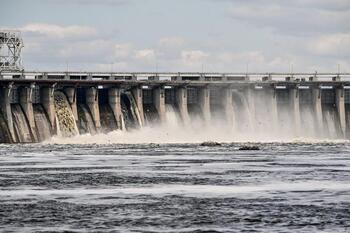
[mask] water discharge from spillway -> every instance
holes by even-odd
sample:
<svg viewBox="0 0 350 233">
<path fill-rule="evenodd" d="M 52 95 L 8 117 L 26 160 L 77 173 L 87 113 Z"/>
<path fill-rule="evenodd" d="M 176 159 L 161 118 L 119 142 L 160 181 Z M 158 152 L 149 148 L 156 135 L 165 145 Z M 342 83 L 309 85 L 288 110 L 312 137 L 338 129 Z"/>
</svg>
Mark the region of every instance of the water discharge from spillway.
<svg viewBox="0 0 350 233">
<path fill-rule="evenodd" d="M 12 107 L 12 112 L 14 124 L 14 128 L 16 137 L 16 142 L 24 143 L 28 143 L 33 141 L 32 133 L 29 127 L 28 121 L 23 110 L 19 104 L 13 104 Z"/>
<path fill-rule="evenodd" d="M 57 132 L 58 136 L 66 137 L 70 137 L 75 136 L 79 134 L 78 128 L 71 108 L 66 96 L 63 92 L 58 91 L 54 93 L 54 100 L 56 116 L 57 128 Z"/>
<path fill-rule="evenodd" d="M 38 136 L 39 141 L 41 141 L 48 140 L 52 135 L 51 129 L 48 117 L 45 112 L 45 111 L 41 105 L 39 104 L 35 104 L 33 107 L 35 124 L 36 126 L 36 132 Z"/>
<path fill-rule="evenodd" d="M 48 141 L 55 143 L 199 143 L 205 141 L 234 142 L 248 142 L 305 141 L 342 139 L 338 123 L 336 110 L 333 106 L 323 108 L 322 125 L 317 125 L 315 112 L 311 103 L 300 105 L 300 118 L 294 119 L 294 113 L 289 104 L 279 103 L 268 94 L 255 95 L 248 98 L 244 92 L 232 91 L 232 108 L 227 108 L 218 105 L 215 109 L 211 109 L 211 120 L 207 123 L 198 111 L 190 112 L 190 123 L 185 125 L 175 104 L 165 104 L 165 117 L 162 123 L 156 109 L 153 105 L 144 105 L 146 124 L 142 125 L 139 111 L 131 93 L 125 93 L 121 94 L 122 129 L 104 130 L 97 131 L 94 127 L 91 114 L 86 105 L 78 105 L 79 119 L 75 120 L 73 114 L 65 95 L 61 92 L 55 92 L 56 115 L 61 135 Z M 100 107 L 101 124 L 108 128 L 108 121 L 114 121 L 113 113 L 106 107 Z M 225 109 L 233 109 L 231 114 L 225 113 Z M 75 122 L 79 122 L 79 132 Z M 117 127 L 113 124 L 113 128 Z"/>
</svg>

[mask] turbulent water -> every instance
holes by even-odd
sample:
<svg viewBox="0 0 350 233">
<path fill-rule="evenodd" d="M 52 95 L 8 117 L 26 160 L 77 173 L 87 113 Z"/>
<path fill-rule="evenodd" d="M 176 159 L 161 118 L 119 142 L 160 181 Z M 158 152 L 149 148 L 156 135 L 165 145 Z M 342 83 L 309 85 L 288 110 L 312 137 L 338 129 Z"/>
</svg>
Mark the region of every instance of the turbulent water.
<svg viewBox="0 0 350 233">
<path fill-rule="evenodd" d="M 242 93 L 235 93 L 232 108 L 218 104 L 212 104 L 212 119 L 206 119 L 194 105 L 190 107 L 191 119 L 187 125 L 183 122 L 176 107 L 167 104 L 163 123 L 154 106 L 149 104 L 144 105 L 146 125 L 142 125 L 140 114 L 130 92 L 121 97 L 122 116 L 122 130 L 117 130 L 112 112 L 107 105 L 100 107 L 102 130 L 96 129 L 89 110 L 85 104 L 78 104 L 78 119 L 74 118 L 73 111 L 64 92 L 55 92 L 55 106 L 57 134 L 40 144 L 0 144 L 0 231 L 11 232 L 270 232 L 350 232 L 350 144 L 342 135 L 334 106 L 322 109 L 323 126 L 315 125 L 315 112 L 309 105 L 302 106 L 299 122 L 293 118 L 293 111 L 280 105 L 277 113 L 277 101 L 260 97 L 248 102 Z M 31 135 L 23 112 L 19 105 L 13 105 L 14 129 L 21 142 L 26 142 Z M 36 124 L 49 130 L 49 122 L 42 108 L 34 110 Z M 244 151 L 238 150 L 247 142 L 253 142 L 262 150 L 254 151 Z M 199 145 L 205 141 L 222 141 L 221 146 L 209 147 Z M 40 138 L 48 138 L 49 132 L 41 134 Z"/>
<path fill-rule="evenodd" d="M 216 147 L 204 147 L 197 144 L 73 144 L 46 144 L 0 145 L 0 231 L 13 232 L 62 232 L 66 231 L 81 232 L 215 232 L 350 232 L 350 144 L 343 142 L 333 143 L 269 143 L 257 144 L 261 151 L 239 151 L 240 144 L 226 144 Z"/>
<path fill-rule="evenodd" d="M 55 102 L 55 107 L 57 126 L 58 124 L 58 130 L 57 134 L 64 137 L 68 137 L 73 136 L 78 134 L 78 130 L 75 119 L 68 101 L 67 98 L 63 92 L 55 92 L 54 98 Z"/>
<path fill-rule="evenodd" d="M 16 133 L 17 141 L 23 143 L 32 142 L 32 136 L 31 131 L 28 124 L 25 114 L 19 104 L 14 104 L 12 107 L 12 112 L 14 124 L 14 128 Z"/>
</svg>

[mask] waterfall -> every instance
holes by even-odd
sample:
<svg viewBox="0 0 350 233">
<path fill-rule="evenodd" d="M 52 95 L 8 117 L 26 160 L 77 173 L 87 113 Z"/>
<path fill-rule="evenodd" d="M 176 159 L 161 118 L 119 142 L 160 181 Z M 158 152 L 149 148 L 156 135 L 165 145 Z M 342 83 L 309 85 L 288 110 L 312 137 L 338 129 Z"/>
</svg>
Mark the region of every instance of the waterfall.
<svg viewBox="0 0 350 233">
<path fill-rule="evenodd" d="M 304 104 L 306 105 L 301 105 L 300 110 L 301 118 L 300 116 L 301 121 L 300 126 L 301 124 L 302 133 L 301 131 L 303 137 L 317 137 L 317 129 L 315 126 L 315 122 L 317 122 L 315 113 L 313 110 L 313 106 L 310 104 Z"/>
<path fill-rule="evenodd" d="M 181 122 L 182 122 L 181 118 L 179 114 L 176 110 L 173 105 L 169 104 L 166 104 L 165 107 L 165 115 L 166 125 L 171 128 L 177 128 L 181 126 Z"/>
<path fill-rule="evenodd" d="M 11 135 L 7 124 L 5 119 L 1 111 L 0 114 L 0 143 L 11 143 L 12 141 Z"/>
<path fill-rule="evenodd" d="M 323 106 L 324 127 L 325 134 L 330 138 L 337 138 L 339 135 L 340 130 L 338 117 L 337 116 L 336 110 L 332 107 L 327 106 Z"/>
<path fill-rule="evenodd" d="M 62 134 L 58 136 L 69 137 L 74 136 L 79 134 L 75 119 L 71 108 L 66 96 L 63 92 L 57 91 L 54 94 L 55 109 L 57 121 L 58 123 L 58 131 Z"/>
<path fill-rule="evenodd" d="M 136 117 L 138 124 L 138 126 L 142 127 L 142 122 L 139 109 L 138 108 L 135 100 L 133 95 L 132 94 L 128 92 L 128 93 L 125 94 L 128 96 L 128 97 L 130 101 L 131 105 L 131 111 L 134 113 L 132 114 Z"/>
<path fill-rule="evenodd" d="M 78 107 L 78 114 L 79 122 L 78 120 L 79 128 L 79 133 L 82 134 L 89 134 L 93 135 L 97 133 L 92 117 L 88 108 L 85 104 L 79 104 Z"/>
<path fill-rule="evenodd" d="M 125 126 L 126 129 L 137 128 L 142 126 L 139 110 L 138 109 L 135 101 L 131 93 L 127 92 L 127 93 L 121 95 L 121 105 L 123 118 Z"/>
<path fill-rule="evenodd" d="M 115 117 L 112 110 L 108 104 L 104 105 L 100 105 L 99 107 L 100 115 L 101 126 L 104 132 L 109 132 L 114 130 L 117 129 L 117 123 L 115 119 Z"/>
<path fill-rule="evenodd" d="M 12 104 L 12 114 L 14 126 L 14 128 L 17 139 L 18 142 L 25 143 L 33 142 L 32 133 L 31 133 L 27 118 L 26 117 L 24 112 L 19 104 Z"/>
<path fill-rule="evenodd" d="M 242 93 L 234 91 L 233 93 L 233 97 L 234 113 L 236 121 L 235 124 L 237 129 L 244 132 L 252 132 L 254 128 L 253 125 L 253 115 L 252 115 L 250 110 L 249 105 L 246 99 L 243 95 Z"/>
<path fill-rule="evenodd" d="M 39 141 L 43 141 L 48 139 L 50 138 L 52 134 L 50 129 L 51 129 L 50 123 L 48 117 L 45 112 L 45 111 L 42 106 L 43 105 L 38 104 L 34 104 L 33 106 L 35 125 L 36 125 L 36 129 L 39 140 Z"/>
</svg>

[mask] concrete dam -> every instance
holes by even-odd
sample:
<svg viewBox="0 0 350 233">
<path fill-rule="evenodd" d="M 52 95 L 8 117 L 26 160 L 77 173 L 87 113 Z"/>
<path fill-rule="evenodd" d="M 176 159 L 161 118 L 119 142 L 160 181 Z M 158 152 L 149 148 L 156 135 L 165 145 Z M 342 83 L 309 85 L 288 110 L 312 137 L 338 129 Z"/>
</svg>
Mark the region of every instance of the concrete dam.
<svg viewBox="0 0 350 233">
<path fill-rule="evenodd" d="M 234 139 L 245 135 L 248 141 L 256 136 L 263 138 L 267 137 L 282 138 L 287 135 L 292 138 L 342 139 L 349 137 L 350 95 L 350 82 L 345 80 L 349 74 L 316 74 L 303 73 L 290 75 L 279 73 L 272 74 L 196 73 L 104 73 L 64 72 L 4 72 L 0 73 L 0 143 L 29 143 L 45 141 L 54 136 L 63 137 L 71 137 L 87 134 L 93 135 L 115 131 L 135 131 L 143 128 L 176 123 L 178 127 L 185 131 L 192 127 L 199 135 L 203 129 L 209 126 L 225 133 Z"/>
</svg>

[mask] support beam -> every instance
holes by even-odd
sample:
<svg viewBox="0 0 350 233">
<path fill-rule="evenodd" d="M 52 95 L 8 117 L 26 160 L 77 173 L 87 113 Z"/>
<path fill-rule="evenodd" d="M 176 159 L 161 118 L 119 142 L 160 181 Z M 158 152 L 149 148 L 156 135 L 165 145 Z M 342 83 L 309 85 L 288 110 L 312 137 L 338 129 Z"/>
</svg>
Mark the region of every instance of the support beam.
<svg viewBox="0 0 350 233">
<path fill-rule="evenodd" d="M 316 133 L 319 134 L 323 133 L 323 117 L 321 97 L 321 89 L 313 89 L 312 92 L 313 108 L 316 121 L 315 120 L 316 129 Z"/>
<path fill-rule="evenodd" d="M 205 122 L 208 124 L 210 123 L 211 116 L 210 105 L 210 89 L 206 87 L 207 88 L 200 88 L 198 94 L 200 107 L 202 111 L 203 117 Z"/>
<path fill-rule="evenodd" d="M 7 128 L 8 127 L 11 139 L 11 142 L 16 142 L 16 140 L 13 122 L 11 107 L 11 103 L 10 98 L 11 100 L 12 87 L 6 87 L 2 89 L 1 96 L 2 101 L 0 101 L 3 114 L 7 124 Z"/>
<path fill-rule="evenodd" d="M 289 94 L 290 108 L 292 112 L 293 126 L 294 132 L 296 136 L 300 136 L 300 132 L 301 128 L 300 123 L 301 123 L 300 114 L 299 94 L 299 90 L 295 88 L 293 88 L 289 90 Z"/>
<path fill-rule="evenodd" d="M 188 114 L 187 97 L 187 89 L 184 87 L 180 87 L 176 89 L 176 101 L 179 112 L 183 122 L 186 125 L 190 123 L 189 112 Z"/>
<path fill-rule="evenodd" d="M 54 88 L 52 87 L 43 87 L 40 89 L 41 93 L 41 103 L 47 114 L 48 115 L 51 127 L 51 132 L 53 132 L 53 134 L 57 134 L 56 121 L 56 117 L 54 99 Z"/>
<path fill-rule="evenodd" d="M 20 96 L 19 101 L 22 108 L 28 121 L 31 134 L 33 142 L 39 142 L 38 137 L 36 132 L 36 128 L 34 114 L 32 100 L 32 90 L 34 90 L 30 87 L 24 87 L 20 89 L 19 98 Z"/>
<path fill-rule="evenodd" d="M 224 88 L 226 89 L 223 89 L 222 103 L 223 103 L 226 120 L 227 123 L 230 128 L 232 128 L 234 125 L 234 113 L 232 95 L 232 89 L 228 88 Z"/>
<path fill-rule="evenodd" d="M 339 121 L 342 134 L 345 138 L 346 132 L 346 121 L 345 104 L 344 93 L 344 89 L 336 89 L 336 102 L 337 112 L 339 117 Z"/>
<path fill-rule="evenodd" d="M 114 114 L 115 119 L 117 123 L 117 128 L 124 131 L 125 127 L 123 124 L 123 117 L 121 107 L 121 103 L 120 98 L 121 90 L 117 88 L 110 88 L 108 91 L 108 101 L 111 108 Z"/>
<path fill-rule="evenodd" d="M 142 126 L 145 125 L 145 120 L 143 106 L 143 93 L 142 88 L 138 87 L 132 89 L 132 94 L 135 100 L 138 110 L 140 114 L 140 118 Z"/>
<path fill-rule="evenodd" d="M 98 91 L 95 87 L 91 87 L 87 89 L 86 90 L 86 104 L 87 104 L 92 115 L 93 120 L 96 128 L 97 132 L 99 132 L 101 128 L 100 117 L 98 101 Z"/>
<path fill-rule="evenodd" d="M 159 116 L 159 118 L 161 122 L 165 122 L 165 91 L 163 87 L 159 87 L 153 90 L 154 91 L 153 95 L 154 99 L 154 104 Z"/>
<path fill-rule="evenodd" d="M 78 114 L 76 98 L 76 88 L 72 87 L 68 87 L 64 89 L 64 90 L 67 96 L 69 104 L 70 104 L 72 111 L 74 117 L 76 122 L 78 122 Z"/>
</svg>

